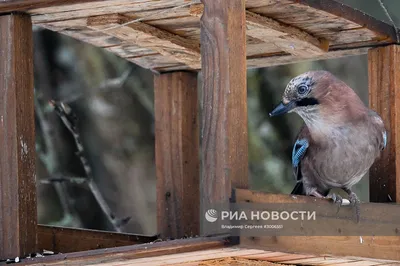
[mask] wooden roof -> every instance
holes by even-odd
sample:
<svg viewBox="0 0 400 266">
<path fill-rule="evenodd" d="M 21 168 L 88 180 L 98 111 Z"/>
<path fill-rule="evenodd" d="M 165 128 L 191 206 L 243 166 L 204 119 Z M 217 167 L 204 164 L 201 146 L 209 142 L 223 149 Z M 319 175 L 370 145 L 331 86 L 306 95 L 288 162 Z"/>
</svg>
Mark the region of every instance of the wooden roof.
<svg viewBox="0 0 400 266">
<path fill-rule="evenodd" d="M 158 72 L 189 69 L 196 70 L 201 69 L 200 42 L 200 18 L 204 8 L 199 0 L 105 0 L 101 1 L 85 0 L 34 0 L 30 1 L 6 0 L 0 3 L 0 13 L 16 10 L 22 10 L 31 14 L 34 24 L 72 37 L 105 49 L 141 66 Z M 247 18 L 247 49 L 248 67 L 253 68 L 284 64 L 313 59 L 325 59 L 366 53 L 368 48 L 396 42 L 396 33 L 394 27 L 333 0 L 246 0 Z M 137 20 L 136 22 L 123 26 L 121 24 Z"/>
</svg>

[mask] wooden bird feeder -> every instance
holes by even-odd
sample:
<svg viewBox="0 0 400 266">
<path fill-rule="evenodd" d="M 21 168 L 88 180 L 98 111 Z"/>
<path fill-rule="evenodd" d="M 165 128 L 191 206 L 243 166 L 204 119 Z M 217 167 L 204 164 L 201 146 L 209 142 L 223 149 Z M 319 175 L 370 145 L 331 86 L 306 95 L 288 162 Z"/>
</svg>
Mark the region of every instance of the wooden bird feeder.
<svg viewBox="0 0 400 266">
<path fill-rule="evenodd" d="M 274 195 L 248 190 L 248 151 L 246 69 L 364 54 L 368 54 L 369 88 L 369 105 L 381 114 L 389 130 L 389 145 L 382 157 L 370 170 L 370 203 L 364 205 L 376 210 L 390 208 L 399 213 L 400 207 L 394 202 L 400 202 L 400 160 L 397 154 L 399 150 L 400 114 L 400 51 L 395 27 L 333 0 L 55 0 L 1 0 L 0 5 L 0 259 L 22 257 L 44 249 L 63 253 L 42 258 L 22 259 L 22 263 L 42 265 L 61 264 L 136 265 L 196 265 L 207 259 L 221 262 L 226 257 L 233 263 L 251 259 L 253 263 L 277 262 L 290 264 L 371 265 L 388 265 L 387 260 L 400 262 L 400 236 L 356 237 L 342 236 L 320 237 L 299 236 L 247 237 L 234 238 L 227 236 L 198 236 L 200 228 L 200 205 L 204 199 L 213 202 L 229 201 L 233 188 L 237 202 L 310 202 L 332 208 L 332 203 L 308 197 L 293 198 L 288 195 Z M 155 106 L 158 232 L 162 238 L 178 239 L 149 244 L 154 238 L 135 235 L 51 227 L 37 224 L 36 203 L 35 146 L 32 24 L 64 34 L 102 48 L 154 72 Z M 197 88 L 197 75 L 200 70 L 203 78 L 202 145 L 200 159 L 198 107 Z M 383 225 L 372 211 L 365 219 L 374 220 L 377 227 Z"/>
</svg>

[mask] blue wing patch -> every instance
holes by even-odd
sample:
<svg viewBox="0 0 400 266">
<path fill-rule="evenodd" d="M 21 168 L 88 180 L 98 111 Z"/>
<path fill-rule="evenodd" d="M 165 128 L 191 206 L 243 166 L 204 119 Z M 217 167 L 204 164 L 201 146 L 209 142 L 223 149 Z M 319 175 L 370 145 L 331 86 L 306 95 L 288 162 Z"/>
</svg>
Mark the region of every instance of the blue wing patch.
<svg viewBox="0 0 400 266">
<path fill-rule="evenodd" d="M 383 149 L 386 148 L 387 144 L 387 133 L 385 130 L 383 133 L 383 139 L 384 145 Z"/>
<path fill-rule="evenodd" d="M 292 163 L 293 167 L 298 167 L 299 164 L 301 159 L 309 146 L 309 142 L 305 139 L 298 139 L 295 143 L 293 148 L 292 155 Z"/>
</svg>

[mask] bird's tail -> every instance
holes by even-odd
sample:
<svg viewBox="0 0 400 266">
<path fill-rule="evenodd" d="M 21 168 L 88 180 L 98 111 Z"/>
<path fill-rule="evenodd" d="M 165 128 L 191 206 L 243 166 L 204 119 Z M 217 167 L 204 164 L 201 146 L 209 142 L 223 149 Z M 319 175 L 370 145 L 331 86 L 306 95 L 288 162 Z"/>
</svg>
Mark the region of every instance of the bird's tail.
<svg viewBox="0 0 400 266">
<path fill-rule="evenodd" d="M 303 186 L 303 182 L 299 181 L 301 182 L 297 182 L 294 188 L 291 193 L 293 195 L 305 195 L 304 192 Z"/>
</svg>

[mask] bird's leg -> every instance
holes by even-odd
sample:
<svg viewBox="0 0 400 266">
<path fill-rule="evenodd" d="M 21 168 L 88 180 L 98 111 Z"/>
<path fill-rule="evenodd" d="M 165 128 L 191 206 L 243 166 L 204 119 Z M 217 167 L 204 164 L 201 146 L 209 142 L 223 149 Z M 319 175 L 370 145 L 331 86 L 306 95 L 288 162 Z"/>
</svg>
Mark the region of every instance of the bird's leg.
<svg viewBox="0 0 400 266">
<path fill-rule="evenodd" d="M 334 193 L 331 195 L 325 196 L 318 192 L 317 189 L 313 188 L 314 189 L 311 189 L 308 195 L 313 196 L 318 198 L 327 199 L 331 199 L 334 203 L 338 205 L 337 213 L 339 212 L 340 206 L 341 206 L 343 202 L 343 198 L 341 196 Z"/>
<path fill-rule="evenodd" d="M 361 202 L 356 194 L 348 188 L 343 188 L 344 191 L 349 195 L 349 199 L 351 204 L 355 209 L 356 219 L 357 223 L 359 223 L 360 217 L 360 204 Z"/>
<path fill-rule="evenodd" d="M 317 191 L 316 189 L 312 189 L 309 193 L 310 196 L 313 196 L 317 198 L 325 198 L 325 196 L 324 196 Z"/>
<path fill-rule="evenodd" d="M 337 203 L 337 210 L 336 215 L 339 211 L 341 206 L 342 206 L 343 202 L 343 198 L 339 195 L 335 193 L 333 193 L 325 197 L 328 199 L 331 199 L 336 205 Z"/>
</svg>

